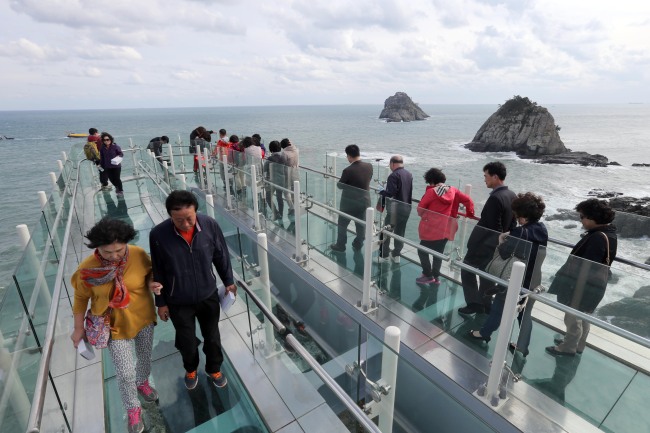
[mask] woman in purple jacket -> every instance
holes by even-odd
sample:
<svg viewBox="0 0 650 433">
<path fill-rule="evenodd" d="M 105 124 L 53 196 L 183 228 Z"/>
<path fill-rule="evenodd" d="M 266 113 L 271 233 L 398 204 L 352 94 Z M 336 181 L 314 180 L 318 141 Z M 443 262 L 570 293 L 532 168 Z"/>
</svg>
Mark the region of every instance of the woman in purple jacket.
<svg viewBox="0 0 650 433">
<path fill-rule="evenodd" d="M 118 196 L 123 196 L 123 192 L 122 183 L 120 178 L 121 172 L 121 159 L 118 164 L 114 164 L 113 160 L 117 157 L 123 157 L 123 153 L 120 147 L 114 141 L 112 136 L 106 132 L 102 132 L 101 135 L 100 160 L 100 164 L 107 174 L 109 180 L 116 188 L 116 192 Z"/>
</svg>

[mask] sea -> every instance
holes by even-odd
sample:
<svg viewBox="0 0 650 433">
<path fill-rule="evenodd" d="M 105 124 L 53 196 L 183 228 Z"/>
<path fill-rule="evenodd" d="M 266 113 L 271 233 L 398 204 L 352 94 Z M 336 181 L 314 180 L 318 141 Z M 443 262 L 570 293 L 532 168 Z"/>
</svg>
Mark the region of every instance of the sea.
<svg viewBox="0 0 650 433">
<path fill-rule="evenodd" d="M 426 188 L 422 176 L 427 169 L 437 166 L 445 172 L 449 183 L 462 189 L 468 184 L 472 185 L 472 195 L 480 211 L 489 193 L 483 181 L 482 167 L 489 161 L 500 160 L 506 164 L 508 172 L 506 184 L 516 192 L 531 191 L 542 195 L 547 205 L 546 215 L 553 215 L 561 209 L 572 209 L 594 189 L 619 192 L 631 197 L 650 197 L 650 167 L 632 167 L 632 163 L 650 163 L 650 104 L 596 105 L 545 105 L 561 128 L 560 136 L 567 148 L 606 156 L 622 165 L 603 168 L 565 165 L 543 165 L 520 159 L 513 153 L 473 153 L 464 148 L 488 117 L 498 109 L 498 105 L 431 105 L 421 104 L 421 108 L 431 116 L 425 121 L 402 123 L 387 123 L 378 119 L 382 105 L 228 107 L 37 111 L 0 111 L 0 134 L 15 139 L 0 141 L 0 190 L 3 203 L 0 207 L 0 287 L 8 286 L 20 255 L 16 226 L 23 223 L 33 228 L 40 216 L 37 190 L 52 191 L 48 172 L 57 172 L 57 161 L 76 139 L 66 137 L 68 132 L 85 133 L 91 127 L 111 133 L 120 146 L 145 145 L 153 137 L 167 135 L 172 140 L 187 143 L 190 131 L 201 125 L 216 131 L 224 127 L 229 134 L 248 135 L 259 132 L 265 143 L 287 137 L 300 149 L 301 164 L 321 171 L 326 164 L 326 153 L 342 155 L 346 144 L 358 144 L 365 160 L 386 167 L 391 154 L 403 154 L 406 167 L 415 174 L 414 197 L 419 198 Z M 619 249 L 620 255 L 643 263 L 650 257 L 647 238 L 626 240 Z M 576 243 L 581 233 L 578 222 L 547 221 L 550 236 Z M 633 295 L 634 287 L 619 287 L 616 292 L 607 294 L 607 300 L 612 301 Z"/>
</svg>

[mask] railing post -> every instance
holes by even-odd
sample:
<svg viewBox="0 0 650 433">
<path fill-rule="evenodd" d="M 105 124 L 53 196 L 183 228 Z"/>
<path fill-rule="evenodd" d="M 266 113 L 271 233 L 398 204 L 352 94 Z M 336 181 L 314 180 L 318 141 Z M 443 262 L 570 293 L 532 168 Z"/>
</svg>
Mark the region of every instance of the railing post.
<svg viewBox="0 0 650 433">
<path fill-rule="evenodd" d="M 171 144 L 172 143 L 167 143 L 166 145 L 169 156 L 169 164 L 171 167 L 172 174 L 175 176 L 176 174 L 174 162 L 173 148 Z"/>
<path fill-rule="evenodd" d="M 165 181 L 169 186 L 170 182 L 168 165 L 167 161 L 162 161 L 164 175 L 165 177 Z"/>
<path fill-rule="evenodd" d="M 135 147 L 134 149 L 132 141 L 133 140 L 129 139 L 131 143 L 131 149 L 132 149 L 130 153 L 131 153 L 133 168 L 133 172 L 136 177 L 139 173 L 137 161 L 136 152 Z"/>
<path fill-rule="evenodd" d="M 374 208 L 369 207 L 366 209 L 365 226 L 364 259 L 364 266 L 362 294 L 362 300 L 358 302 L 357 307 L 361 309 L 365 314 L 377 308 L 374 299 L 371 303 L 370 296 L 372 262 L 372 252 L 374 240 L 373 238 Z"/>
<path fill-rule="evenodd" d="M 64 151 L 62 151 L 61 154 L 62 154 L 62 158 L 63 162 L 66 162 L 68 160 L 67 153 Z"/>
<path fill-rule="evenodd" d="M 261 229 L 260 215 L 259 211 L 258 190 L 257 180 L 256 165 L 254 162 L 250 167 L 251 173 L 251 187 L 253 207 L 254 219 L 254 227 L 255 231 L 260 231 Z"/>
<path fill-rule="evenodd" d="M 381 397 L 381 401 L 378 406 L 379 422 L 379 429 L 384 433 L 392 433 L 393 427 L 397 371 L 399 357 L 400 341 L 400 329 L 395 326 L 389 326 L 385 329 L 384 344 L 382 355 L 381 383 L 378 385 L 383 386 L 386 393 Z"/>
<path fill-rule="evenodd" d="M 232 210 L 231 184 L 230 174 L 228 168 L 228 159 L 227 155 L 222 155 L 222 168 L 224 171 L 225 190 L 227 210 Z"/>
<path fill-rule="evenodd" d="M 458 242 L 457 240 L 458 255 L 460 256 L 462 248 L 464 247 L 466 241 L 468 221 L 468 217 L 462 217 L 460 225 L 460 234 Z M 464 192 L 467 196 L 471 196 L 472 186 L 471 184 L 465 184 Z M 459 280 L 460 278 L 460 269 L 457 267 L 455 267 L 454 274 L 454 279 Z M 449 266 L 451 267 L 453 260 L 449 262 Z M 460 259 L 460 257 L 456 257 L 456 259 Z M 467 208 L 466 211 L 467 214 Z"/>
<path fill-rule="evenodd" d="M 215 218 L 214 206 L 214 202 L 213 195 L 211 194 L 206 194 L 206 212 L 210 217 Z"/>
<path fill-rule="evenodd" d="M 212 192 L 212 186 L 213 188 L 212 179 L 209 170 L 209 150 L 205 147 L 203 156 L 204 154 L 205 167 L 204 171 L 205 173 L 206 187 L 208 192 Z M 201 166 L 200 164 L 199 170 L 201 170 Z M 199 159 L 199 164 L 201 163 Z"/>
<path fill-rule="evenodd" d="M 502 385 L 502 376 L 511 332 L 514 321 L 517 314 L 516 307 L 525 272 L 525 264 L 517 260 L 513 265 L 506 296 L 502 318 L 499 327 L 500 331 L 495 345 L 487 384 L 480 387 L 475 393 L 480 397 L 484 398 L 489 405 L 495 408 L 506 401 L 505 385 Z M 503 392 L 501 392 L 500 386 L 503 386 Z"/>
<path fill-rule="evenodd" d="M 62 161 L 61 160 L 57 160 L 57 166 L 59 170 L 59 172 L 63 173 L 63 168 L 64 166 Z"/>
<path fill-rule="evenodd" d="M 270 310 L 272 309 L 272 303 L 269 271 L 268 258 L 268 250 L 267 235 L 264 233 L 258 233 L 257 238 L 258 247 L 257 247 L 259 267 L 260 269 L 260 278 L 262 285 L 261 299 L 265 306 Z M 265 320 L 264 331 L 265 329 L 265 338 L 264 353 L 267 358 L 283 352 L 277 348 L 274 336 L 274 327 L 270 320 Z"/>
<path fill-rule="evenodd" d="M 55 173 L 53 172 L 49 172 L 49 176 L 54 188 L 55 187 L 58 188 L 57 177 Z"/>
<path fill-rule="evenodd" d="M 182 173 L 178 175 L 178 177 L 180 184 L 180 189 L 185 190 L 187 189 L 186 179 L 185 174 Z"/>
<path fill-rule="evenodd" d="M 45 192 L 43 191 L 38 191 L 37 193 L 41 210 L 47 205 L 47 197 Z"/>
<path fill-rule="evenodd" d="M 307 258 L 302 249 L 301 226 L 301 215 L 300 192 L 300 181 L 294 181 L 293 184 L 294 217 L 294 225 L 295 231 L 294 235 L 295 241 L 295 252 L 293 258 L 297 263 L 301 263 L 305 262 Z"/>
</svg>

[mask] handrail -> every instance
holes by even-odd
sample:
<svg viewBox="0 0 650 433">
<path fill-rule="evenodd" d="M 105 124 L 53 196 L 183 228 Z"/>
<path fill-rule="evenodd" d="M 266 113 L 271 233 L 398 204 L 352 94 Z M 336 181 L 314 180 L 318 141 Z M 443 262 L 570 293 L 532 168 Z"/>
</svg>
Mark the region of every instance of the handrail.
<svg viewBox="0 0 650 433">
<path fill-rule="evenodd" d="M 236 282 L 240 286 L 259 308 L 266 318 L 268 318 L 285 340 L 294 350 L 311 368 L 319 377 L 323 382 L 345 406 L 364 429 L 366 431 L 376 433 L 381 433 L 381 430 L 374 424 L 357 404 L 352 399 L 298 341 L 263 303 L 244 281 L 237 277 Z"/>
<path fill-rule="evenodd" d="M 77 177 L 71 199 L 71 205 L 64 235 L 64 240 L 61 249 L 60 260 L 56 276 L 48 318 L 44 344 L 42 347 L 42 355 L 35 384 L 34 393 L 28 423 L 28 433 L 39 433 L 41 424 L 46 388 L 47 380 L 51 358 L 57 319 L 59 302 L 61 295 L 61 290 L 66 260 L 67 251 L 74 212 L 76 195 L 79 182 L 79 171 L 77 171 Z"/>
<path fill-rule="evenodd" d="M 309 203 L 317 205 L 329 211 L 337 214 L 357 223 L 362 223 L 360 224 L 366 225 L 366 221 L 355 217 L 350 215 L 335 208 L 324 204 L 319 202 L 308 199 Z"/>
</svg>

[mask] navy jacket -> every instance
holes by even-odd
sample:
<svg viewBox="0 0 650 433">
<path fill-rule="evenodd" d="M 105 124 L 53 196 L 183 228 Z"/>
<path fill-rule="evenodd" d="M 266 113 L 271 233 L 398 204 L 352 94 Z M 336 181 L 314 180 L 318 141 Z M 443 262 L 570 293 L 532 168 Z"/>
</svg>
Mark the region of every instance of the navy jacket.
<svg viewBox="0 0 650 433">
<path fill-rule="evenodd" d="M 413 179 L 412 174 L 402 167 L 398 167 L 388 177 L 385 189 L 379 192 L 382 199 L 382 207 L 386 207 L 386 198 L 405 203 L 409 205 L 412 203 Z M 397 213 L 410 214 L 410 206 L 402 205 L 397 208 Z M 387 210 L 391 211 L 392 206 L 389 206 Z"/>
<path fill-rule="evenodd" d="M 541 284 L 541 267 L 546 255 L 546 247 L 548 239 L 548 233 L 544 224 L 538 221 L 536 222 L 530 222 L 522 226 L 517 227 L 511 231 L 505 242 L 498 247 L 500 256 L 505 259 L 513 254 L 527 265 L 523 282 L 523 287 L 528 288 L 534 288 Z M 519 242 L 523 240 L 526 242 Z"/>
<path fill-rule="evenodd" d="M 170 218 L 152 229 L 149 239 L 154 281 L 159 282 L 163 285 L 161 295 L 156 296 L 156 306 L 161 307 L 169 304 L 182 305 L 189 305 L 198 303 L 213 295 L 217 287 L 217 280 L 213 270 L 213 264 L 226 287 L 234 283 L 233 274 L 227 245 L 223 233 L 215 220 L 207 215 L 197 214 L 197 222 L 191 244 L 187 243 L 183 237 L 178 233 Z"/>
<path fill-rule="evenodd" d="M 124 156 L 120 146 L 113 142 L 108 148 L 102 144 L 99 149 L 100 155 L 100 166 L 105 169 L 108 168 L 114 168 L 121 167 L 121 164 L 116 165 L 112 164 L 111 160 L 116 157 L 119 156 L 123 157 Z"/>
</svg>

